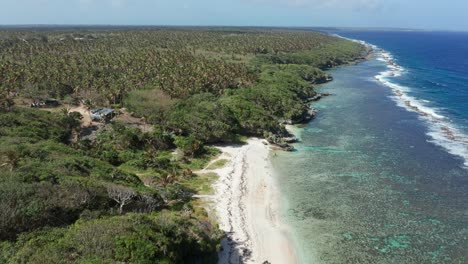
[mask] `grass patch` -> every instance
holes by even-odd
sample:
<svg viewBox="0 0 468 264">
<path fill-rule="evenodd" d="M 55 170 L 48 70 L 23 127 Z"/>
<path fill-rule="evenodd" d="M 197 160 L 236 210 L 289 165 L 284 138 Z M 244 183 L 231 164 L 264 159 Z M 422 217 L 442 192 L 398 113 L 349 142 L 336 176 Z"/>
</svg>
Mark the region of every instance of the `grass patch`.
<svg viewBox="0 0 468 264">
<path fill-rule="evenodd" d="M 190 163 L 183 165 L 192 170 L 200 170 L 206 167 L 210 161 L 217 157 L 217 156 L 221 154 L 220 150 L 214 147 L 205 147 L 205 152 L 200 156 L 191 160 L 190 159 Z"/>
<path fill-rule="evenodd" d="M 219 178 L 219 176 L 215 173 L 206 173 L 204 174 L 199 174 L 196 176 L 186 180 L 182 181 L 181 184 L 186 187 L 197 191 L 199 194 L 203 194 L 207 195 L 215 193 L 214 192 L 214 190 L 212 186 L 213 182 Z"/>
<path fill-rule="evenodd" d="M 247 142 L 250 138 L 250 136 L 240 135 L 238 134 L 234 136 L 233 143 L 242 144 L 248 143 Z"/>
<path fill-rule="evenodd" d="M 124 101 L 127 108 L 135 113 L 140 116 L 145 116 L 147 117 L 153 114 L 157 114 L 168 109 L 178 101 L 172 98 L 161 90 L 156 88 L 151 89 L 135 90 L 128 93 Z"/>
<path fill-rule="evenodd" d="M 210 170 L 218 169 L 223 167 L 230 161 L 226 159 L 221 159 L 219 160 L 218 160 L 210 165 L 207 169 Z"/>
</svg>

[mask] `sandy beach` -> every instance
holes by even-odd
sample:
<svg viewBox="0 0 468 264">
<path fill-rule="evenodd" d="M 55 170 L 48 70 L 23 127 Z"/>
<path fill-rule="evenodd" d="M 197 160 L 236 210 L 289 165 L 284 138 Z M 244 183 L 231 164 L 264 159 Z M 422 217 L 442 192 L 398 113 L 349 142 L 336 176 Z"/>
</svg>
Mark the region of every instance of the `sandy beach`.
<svg viewBox="0 0 468 264">
<path fill-rule="evenodd" d="M 216 214 L 220 228 L 226 235 L 222 242 L 222 249 L 219 253 L 219 263 L 263 263 L 267 261 L 271 263 L 296 263 L 293 247 L 284 228 L 279 221 L 278 208 L 279 202 L 278 198 L 279 192 L 273 175 L 273 171 L 269 159 L 269 146 L 264 145 L 260 139 L 249 139 L 246 145 L 219 147 L 223 154 L 217 159 L 225 159 L 229 160 L 228 164 L 222 168 L 209 171 L 217 173 L 219 178 L 214 187 L 216 193 L 207 199 L 211 199 L 212 213 Z"/>
</svg>

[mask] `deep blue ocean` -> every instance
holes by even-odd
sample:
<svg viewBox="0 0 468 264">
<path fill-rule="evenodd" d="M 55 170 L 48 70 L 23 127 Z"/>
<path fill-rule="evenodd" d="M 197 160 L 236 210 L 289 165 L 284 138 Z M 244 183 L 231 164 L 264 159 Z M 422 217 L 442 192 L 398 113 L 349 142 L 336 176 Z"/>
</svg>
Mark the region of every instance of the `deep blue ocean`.
<svg viewBox="0 0 468 264">
<path fill-rule="evenodd" d="M 372 59 L 352 66 L 346 66 L 331 70 L 335 81 L 319 86 L 318 90 L 334 94 L 311 105 L 319 111 L 316 120 L 293 131 L 301 141 L 295 145 L 296 152 L 289 153 L 279 152 L 270 158 L 278 174 L 278 180 L 283 199 L 283 219 L 290 227 L 300 263 L 468 263 L 468 33 L 340 31 L 331 33 L 372 44 L 376 52 Z"/>
<path fill-rule="evenodd" d="M 436 121 L 430 129 L 429 133 L 434 142 L 444 147 L 450 152 L 465 159 L 468 166 L 468 32 L 416 32 L 408 31 L 404 32 L 344 31 L 337 34 L 345 37 L 365 41 L 385 50 L 391 55 L 395 63 L 402 67 L 400 71 L 401 75 L 388 81 L 399 86 L 394 88 L 401 90 L 406 96 L 402 101 L 409 100 L 411 105 L 419 108 L 422 114 L 429 114 L 428 118 L 436 118 L 427 122 Z"/>
</svg>

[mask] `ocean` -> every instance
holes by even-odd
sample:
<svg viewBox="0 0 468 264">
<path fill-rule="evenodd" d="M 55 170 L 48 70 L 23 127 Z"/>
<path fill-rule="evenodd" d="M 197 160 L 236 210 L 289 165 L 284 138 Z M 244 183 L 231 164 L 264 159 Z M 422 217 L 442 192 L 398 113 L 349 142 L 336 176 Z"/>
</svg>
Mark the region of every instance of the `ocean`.
<svg viewBox="0 0 468 264">
<path fill-rule="evenodd" d="M 444 32 L 408 32 L 340 31 L 331 33 L 375 45 L 376 55 L 370 60 L 356 65 L 337 68 L 330 71 L 335 81 L 320 86 L 319 90 L 334 95 L 312 104 L 320 112 L 314 121 L 294 130 L 301 141 L 295 145 L 297 152 L 277 153 L 270 158 L 277 173 L 283 200 L 283 221 L 288 224 L 301 263 L 468 263 L 468 33 Z"/>
</svg>

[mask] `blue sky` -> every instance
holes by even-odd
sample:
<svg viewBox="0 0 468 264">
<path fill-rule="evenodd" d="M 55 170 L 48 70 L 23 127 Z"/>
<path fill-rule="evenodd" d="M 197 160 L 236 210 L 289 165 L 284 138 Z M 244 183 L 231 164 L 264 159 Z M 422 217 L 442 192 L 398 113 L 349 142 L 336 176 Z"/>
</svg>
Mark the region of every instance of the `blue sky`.
<svg viewBox="0 0 468 264">
<path fill-rule="evenodd" d="M 0 0 L 0 24 L 101 24 L 134 25 L 205 25 L 276 26 L 340 26 L 363 27 L 394 27 L 432 29 L 468 30 L 468 19 L 465 14 L 468 10 L 468 0 L 447 0 L 443 1 L 435 0 Z"/>
</svg>

